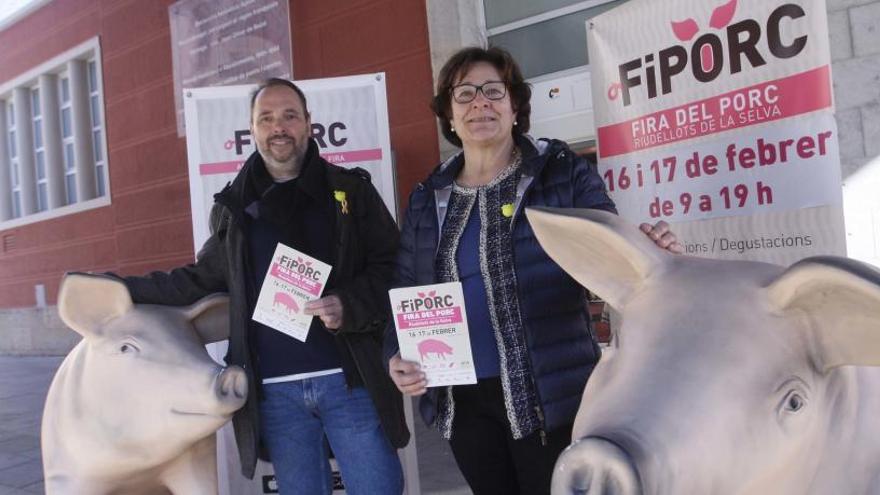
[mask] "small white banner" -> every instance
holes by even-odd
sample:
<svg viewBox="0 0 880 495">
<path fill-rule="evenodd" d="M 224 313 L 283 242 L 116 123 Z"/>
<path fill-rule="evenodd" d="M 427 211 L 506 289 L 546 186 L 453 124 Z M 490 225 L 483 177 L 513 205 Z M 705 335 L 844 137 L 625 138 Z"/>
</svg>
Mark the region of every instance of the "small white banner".
<svg viewBox="0 0 880 495">
<path fill-rule="evenodd" d="M 304 342 L 306 341 L 313 316 L 302 313 L 306 302 L 320 298 L 331 270 L 331 266 L 285 245 L 279 243 L 273 256 L 272 262 L 264 280 L 253 315 L 254 320 Z"/>
<path fill-rule="evenodd" d="M 468 384 L 477 383 L 470 342 L 461 282 L 448 283 L 395 289 L 389 291 L 401 356 L 405 360 L 418 362 L 426 376 L 428 387 Z"/>
</svg>

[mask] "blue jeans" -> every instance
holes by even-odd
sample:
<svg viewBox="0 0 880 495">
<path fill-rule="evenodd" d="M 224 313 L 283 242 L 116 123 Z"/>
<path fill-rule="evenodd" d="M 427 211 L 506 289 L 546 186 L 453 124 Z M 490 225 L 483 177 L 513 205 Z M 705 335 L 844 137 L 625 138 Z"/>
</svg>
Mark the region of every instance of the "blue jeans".
<svg viewBox="0 0 880 495">
<path fill-rule="evenodd" d="M 347 494 L 399 495 L 403 488 L 402 468 L 395 451 L 383 431 L 374 405 L 365 388 L 358 387 L 348 390 L 342 372 L 330 375 L 288 382 L 263 385 L 263 398 L 260 405 L 261 419 L 261 438 L 270 453 L 280 494 L 331 495 L 332 483 L 327 450 L 323 439 L 326 435 L 338 463 Z"/>
</svg>

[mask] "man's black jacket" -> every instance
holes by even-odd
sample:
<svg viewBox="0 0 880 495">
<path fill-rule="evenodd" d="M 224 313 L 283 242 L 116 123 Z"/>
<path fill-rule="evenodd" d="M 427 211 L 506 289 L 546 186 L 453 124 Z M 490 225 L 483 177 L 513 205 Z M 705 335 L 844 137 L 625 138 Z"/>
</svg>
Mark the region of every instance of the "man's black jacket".
<svg viewBox="0 0 880 495">
<path fill-rule="evenodd" d="M 384 430 L 393 446 L 399 449 L 407 444 L 409 435 L 404 419 L 401 396 L 389 378 L 382 361 L 382 336 L 388 320 L 388 294 L 399 237 L 398 228 L 364 170 L 348 170 L 328 163 L 319 156 L 316 143 L 310 139 L 305 166 L 297 184 L 303 193 L 332 202 L 337 213 L 333 233 L 335 250 L 328 290 L 324 295 L 337 294 L 344 305 L 344 325 L 334 334 L 348 385 L 364 384 L 374 402 Z M 233 182 L 215 196 L 215 204 L 211 213 L 211 235 L 199 252 L 195 263 L 166 272 L 154 272 L 143 277 L 128 277 L 124 279 L 135 303 L 188 305 L 207 295 L 218 292 L 228 292 L 230 297 L 230 337 L 226 364 L 242 366 L 247 373 L 250 391 L 246 405 L 235 414 L 233 422 L 244 475 L 253 478 L 259 450 L 259 378 L 253 339 L 248 330 L 253 309 L 249 304 L 249 288 L 247 224 L 244 201 L 247 177 L 252 167 L 263 166 L 261 156 L 255 152 L 247 161 Z M 336 191 L 345 191 L 345 206 L 337 197 Z"/>
</svg>

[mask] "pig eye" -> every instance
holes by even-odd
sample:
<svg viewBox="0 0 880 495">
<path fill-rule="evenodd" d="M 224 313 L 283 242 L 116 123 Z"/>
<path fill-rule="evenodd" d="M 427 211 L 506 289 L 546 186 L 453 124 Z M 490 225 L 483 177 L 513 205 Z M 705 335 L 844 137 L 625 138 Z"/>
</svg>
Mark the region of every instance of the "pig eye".
<svg viewBox="0 0 880 495">
<path fill-rule="evenodd" d="M 794 376 L 778 387 L 777 391 L 781 397 L 776 407 L 776 411 L 777 419 L 783 427 L 791 427 L 798 424 L 803 425 L 803 419 L 797 418 L 805 418 L 808 410 L 806 410 L 809 405 L 811 388 L 801 377 Z"/>
<path fill-rule="evenodd" d="M 806 406 L 806 400 L 803 394 L 796 390 L 791 390 L 785 397 L 783 401 L 782 408 L 785 412 L 792 413 L 798 412 Z"/>
<path fill-rule="evenodd" d="M 119 348 L 119 352 L 123 354 L 132 353 L 138 352 L 139 350 L 134 344 L 130 343 L 123 343 Z"/>
<path fill-rule="evenodd" d="M 788 396 L 786 400 L 785 407 L 786 411 L 791 412 L 796 412 L 803 408 L 805 401 L 798 393 L 794 393 Z"/>
</svg>

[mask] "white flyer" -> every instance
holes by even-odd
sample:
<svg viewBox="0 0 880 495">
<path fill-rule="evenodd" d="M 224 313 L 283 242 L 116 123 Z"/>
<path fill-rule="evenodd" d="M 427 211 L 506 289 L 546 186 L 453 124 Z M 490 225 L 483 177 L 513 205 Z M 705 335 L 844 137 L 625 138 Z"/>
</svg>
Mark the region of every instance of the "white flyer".
<svg viewBox="0 0 880 495">
<path fill-rule="evenodd" d="M 461 282 L 438 284 L 389 290 L 401 356 L 405 360 L 418 362 L 426 375 L 428 387 L 477 383 L 470 341 Z"/>
<path fill-rule="evenodd" d="M 277 247 L 262 286 L 252 318 L 256 321 L 305 342 L 313 316 L 304 314 L 303 310 L 306 302 L 320 298 L 331 270 L 331 266 L 285 245 L 278 243 Z"/>
</svg>

